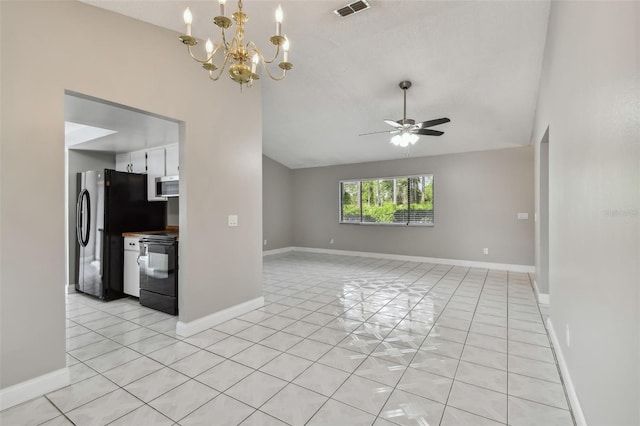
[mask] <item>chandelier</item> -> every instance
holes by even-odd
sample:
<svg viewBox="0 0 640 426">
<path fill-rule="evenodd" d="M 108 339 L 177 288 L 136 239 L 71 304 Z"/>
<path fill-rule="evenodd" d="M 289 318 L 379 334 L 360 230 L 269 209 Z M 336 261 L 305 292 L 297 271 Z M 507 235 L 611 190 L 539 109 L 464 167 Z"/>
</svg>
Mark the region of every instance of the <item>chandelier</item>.
<svg viewBox="0 0 640 426">
<path fill-rule="evenodd" d="M 213 18 L 213 23 L 221 29 L 221 40 L 217 45 L 209 38 L 205 44 L 206 55 L 203 59 L 196 57 L 191 48 L 198 43 L 197 39 L 191 35 L 191 28 L 193 17 L 191 10 L 187 7 L 183 15 L 186 31 L 185 35 L 179 36 L 182 43 L 186 45 L 190 56 L 207 70 L 210 79 L 216 81 L 220 78 L 227 66 L 230 79 L 242 85 L 252 86 L 254 80 L 259 79 L 257 72 L 257 66 L 261 63 L 267 75 L 274 80 L 280 80 L 284 79 L 288 70 L 292 69 L 293 64 L 288 61 L 289 47 L 289 42 L 286 35 L 282 35 L 283 10 L 279 5 L 275 13 L 276 27 L 276 34 L 269 39 L 275 47 L 275 55 L 270 59 L 265 59 L 261 51 L 253 41 L 244 42 L 244 27 L 249 17 L 242 11 L 242 0 L 238 0 L 238 10 L 232 14 L 232 18 L 235 23 L 235 35 L 229 40 L 226 32 L 232 25 L 232 20 L 225 15 L 225 6 L 226 0 L 219 0 L 220 15 Z M 275 77 L 268 67 L 278 59 L 282 48 L 283 54 L 278 66 L 282 71 L 281 75 Z M 217 66 L 214 62 L 216 55 L 220 57 L 221 65 Z"/>
</svg>

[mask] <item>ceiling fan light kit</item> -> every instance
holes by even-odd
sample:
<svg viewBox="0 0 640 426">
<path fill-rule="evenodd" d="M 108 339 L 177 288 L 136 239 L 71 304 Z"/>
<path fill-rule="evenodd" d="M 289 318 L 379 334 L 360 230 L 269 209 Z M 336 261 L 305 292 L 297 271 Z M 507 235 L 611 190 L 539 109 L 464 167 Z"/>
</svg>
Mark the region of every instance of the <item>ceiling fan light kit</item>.
<svg viewBox="0 0 640 426">
<path fill-rule="evenodd" d="M 401 134 L 396 135 L 391 138 L 390 143 L 396 146 L 405 147 L 415 144 L 420 138 L 415 134 L 405 132 Z"/>
<path fill-rule="evenodd" d="M 449 118 L 442 118 L 421 122 L 416 124 L 415 120 L 406 118 L 406 92 L 412 85 L 411 81 L 401 81 L 398 86 L 403 90 L 404 100 L 403 119 L 395 121 L 387 119 L 383 122 L 395 128 L 393 130 L 360 134 L 360 136 L 383 133 L 388 133 L 394 136 L 390 139 L 390 143 L 396 146 L 403 147 L 407 147 L 416 143 L 419 139 L 419 135 L 439 136 L 445 133 L 441 131 L 435 130 L 428 128 L 438 125 L 450 122 Z"/>
<path fill-rule="evenodd" d="M 230 78 L 237 83 L 251 87 L 254 81 L 260 78 L 256 68 L 261 63 L 267 75 L 274 80 L 281 80 L 285 78 L 287 72 L 293 68 L 293 64 L 289 60 L 289 52 L 290 44 L 287 36 L 282 34 L 283 11 L 280 5 L 275 11 L 276 33 L 269 40 L 275 47 L 275 53 L 271 59 L 266 59 L 261 51 L 253 41 L 244 42 L 244 27 L 249 17 L 242 11 L 243 5 L 242 0 L 238 0 L 238 10 L 232 14 L 233 21 L 225 15 L 225 8 L 226 0 L 218 0 L 220 15 L 213 18 L 213 22 L 221 31 L 221 41 L 214 45 L 210 37 L 205 44 L 206 56 L 202 59 L 197 57 L 192 51 L 192 47 L 197 45 L 198 41 L 191 33 L 193 16 L 188 6 L 183 15 L 186 31 L 180 38 L 181 42 L 186 46 L 191 57 L 207 71 L 211 80 L 217 81 L 228 66 L 228 73 Z M 282 70 L 282 74 L 278 76 L 273 75 L 268 66 L 279 59 L 281 48 L 283 52 L 282 59 L 277 66 Z M 235 33 L 229 41 L 225 32 L 232 26 L 235 21 Z M 222 62 L 220 67 L 214 63 L 214 57 L 218 52 L 222 52 Z M 218 74 L 214 72 L 219 69 Z"/>
</svg>

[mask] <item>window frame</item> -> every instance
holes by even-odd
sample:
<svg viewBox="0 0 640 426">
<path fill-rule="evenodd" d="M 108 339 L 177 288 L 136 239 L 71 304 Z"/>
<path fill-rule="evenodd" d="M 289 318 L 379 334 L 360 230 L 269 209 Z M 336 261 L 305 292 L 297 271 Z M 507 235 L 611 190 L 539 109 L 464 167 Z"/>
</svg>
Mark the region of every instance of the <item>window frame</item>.
<svg viewBox="0 0 640 426">
<path fill-rule="evenodd" d="M 421 174 L 405 175 L 384 177 L 366 178 L 340 179 L 338 183 L 338 214 L 339 224 L 373 226 L 396 226 L 405 227 L 409 226 L 428 227 L 435 227 L 435 178 L 433 173 L 423 173 Z M 398 223 L 382 222 L 363 222 L 363 216 L 362 193 L 362 182 L 367 181 L 394 180 L 399 180 L 402 179 L 408 179 L 407 190 L 407 222 Z M 431 223 L 411 222 L 409 220 L 411 216 L 411 187 L 410 183 L 412 178 L 420 178 L 425 176 L 431 176 L 432 194 L 433 218 Z M 358 183 L 358 196 L 360 211 L 360 221 L 343 221 L 343 183 L 351 184 Z"/>
</svg>

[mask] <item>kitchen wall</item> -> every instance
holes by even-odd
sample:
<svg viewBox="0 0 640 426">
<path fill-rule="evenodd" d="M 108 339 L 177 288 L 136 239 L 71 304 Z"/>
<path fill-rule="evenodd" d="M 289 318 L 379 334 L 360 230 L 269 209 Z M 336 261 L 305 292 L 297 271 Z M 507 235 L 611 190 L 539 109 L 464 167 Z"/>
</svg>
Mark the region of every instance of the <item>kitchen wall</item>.
<svg viewBox="0 0 640 426">
<path fill-rule="evenodd" d="M 179 198 L 173 197 L 169 197 L 167 200 L 167 225 L 172 226 L 179 226 Z"/>
<path fill-rule="evenodd" d="M 525 147 L 499 150 L 314 168 L 293 170 L 293 246 L 385 253 L 526 265 L 534 265 L 533 242 L 533 203 L 533 148 Z M 434 174 L 434 205 L 435 225 L 431 227 L 413 226 L 409 227 L 339 224 L 339 181 L 346 179 L 385 177 L 416 174 Z M 529 220 L 517 220 L 517 212 L 529 213 Z M 483 255 L 482 250 L 489 247 L 489 255 Z"/>
<path fill-rule="evenodd" d="M 293 200 L 295 195 L 293 189 L 292 170 L 270 158 L 263 155 L 263 240 L 268 241 L 263 246 L 263 250 L 270 250 L 292 246 L 293 242 Z"/>
<path fill-rule="evenodd" d="M 532 143 L 538 144 L 549 127 L 549 276 L 552 325 L 560 343 L 555 349 L 565 361 L 587 425 L 638 425 L 640 420 L 640 128 L 638 120 L 640 113 L 640 2 L 560 2 L 552 2 Z"/>
<path fill-rule="evenodd" d="M 65 224 L 64 97 L 66 89 L 180 121 L 180 311 L 180 321 L 188 323 L 250 300 L 260 300 L 262 293 L 262 189 L 262 127 L 260 83 L 242 91 L 227 78 L 213 84 L 180 44 L 177 33 L 74 1 L 1 1 L 0 6 L 1 79 L 0 222 L 0 360 L 0 388 L 5 388 L 65 368 L 65 314 L 63 286 L 65 279 Z M 228 214 L 238 214 L 240 227 L 227 228 Z M 46 69 L 34 65 L 34 53 Z"/>
<path fill-rule="evenodd" d="M 71 286 L 75 286 L 76 282 L 75 274 L 76 270 L 76 215 L 77 187 L 76 176 L 78 172 L 103 169 L 107 168 L 111 169 L 115 168 L 115 154 L 92 151 L 72 150 L 67 150 L 68 168 L 68 272 L 68 278 L 65 282 Z"/>
</svg>

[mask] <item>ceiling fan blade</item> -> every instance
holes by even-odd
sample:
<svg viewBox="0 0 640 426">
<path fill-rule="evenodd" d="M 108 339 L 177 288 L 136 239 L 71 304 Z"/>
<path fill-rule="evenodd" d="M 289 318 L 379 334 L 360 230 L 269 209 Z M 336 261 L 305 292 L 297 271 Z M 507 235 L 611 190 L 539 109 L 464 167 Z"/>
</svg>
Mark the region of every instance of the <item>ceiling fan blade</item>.
<svg viewBox="0 0 640 426">
<path fill-rule="evenodd" d="M 421 135 L 438 136 L 439 136 L 445 133 L 444 132 L 436 130 L 428 129 L 419 129 L 415 131 L 411 133 L 413 133 Z"/>
<path fill-rule="evenodd" d="M 390 133 L 394 131 L 392 130 L 387 130 L 385 131 L 370 132 L 368 133 L 360 134 L 357 136 L 363 136 L 377 134 L 386 133 Z"/>
<path fill-rule="evenodd" d="M 423 129 L 434 126 L 450 122 L 450 118 L 438 118 L 440 119 L 436 119 L 422 122 L 417 124 L 418 128 Z"/>
<path fill-rule="evenodd" d="M 393 120 L 387 119 L 386 119 L 383 121 L 387 124 L 396 128 L 400 128 L 404 126 L 403 125 Z"/>
</svg>

